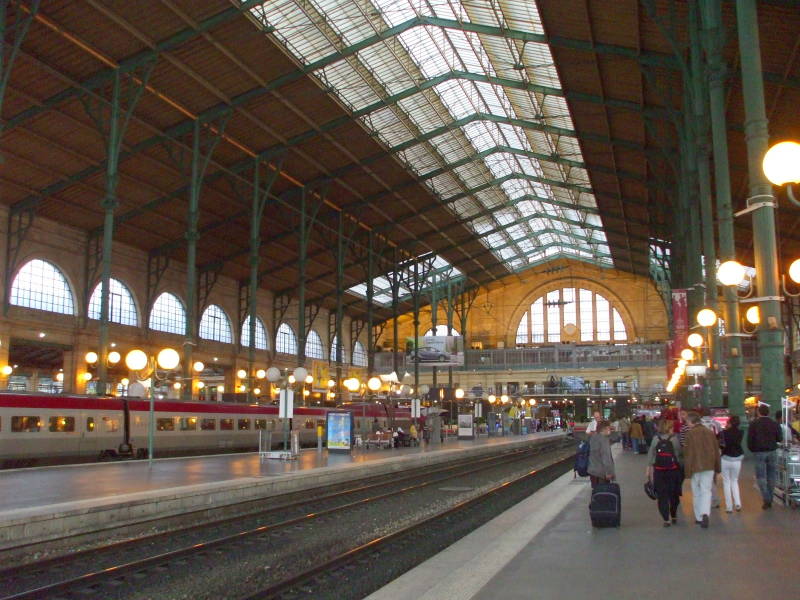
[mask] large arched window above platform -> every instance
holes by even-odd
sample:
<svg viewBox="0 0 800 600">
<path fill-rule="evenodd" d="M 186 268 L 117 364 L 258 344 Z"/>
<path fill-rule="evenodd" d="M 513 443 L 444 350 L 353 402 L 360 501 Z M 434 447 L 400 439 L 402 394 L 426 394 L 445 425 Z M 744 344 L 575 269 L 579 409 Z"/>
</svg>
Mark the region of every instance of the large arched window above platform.
<svg viewBox="0 0 800 600">
<path fill-rule="evenodd" d="M 307 358 L 318 359 L 325 359 L 324 350 L 320 336 L 314 330 L 310 330 L 307 336 L 305 348 L 305 355 Z"/>
<path fill-rule="evenodd" d="M 25 264 L 18 272 L 12 284 L 10 295 L 10 304 L 40 310 L 64 314 L 75 315 L 74 297 L 67 281 L 60 269 L 50 262 L 38 259 L 34 259 Z"/>
<path fill-rule="evenodd" d="M 264 350 L 268 350 L 268 339 L 265 326 L 260 318 L 256 317 L 255 322 L 255 343 L 254 345 L 256 349 Z M 248 315 L 245 319 L 242 327 L 240 339 L 242 348 L 249 348 L 250 344 L 250 316 Z"/>
<path fill-rule="evenodd" d="M 276 350 L 281 353 L 295 355 L 297 354 L 298 344 L 296 335 L 292 328 L 287 323 L 281 323 L 276 334 Z"/>
<path fill-rule="evenodd" d="M 451 329 L 452 333 L 448 333 L 448 327 L 445 325 L 437 325 L 435 329 L 431 328 L 424 335 L 424 337 L 435 336 L 441 337 L 450 335 L 451 336 L 460 336 L 460 334 L 455 328 Z"/>
<path fill-rule="evenodd" d="M 148 325 L 151 330 L 164 332 L 182 335 L 186 333 L 186 312 L 184 306 L 177 296 L 171 293 L 165 292 L 157 296 L 150 313 Z"/>
<path fill-rule="evenodd" d="M 338 339 L 335 335 L 331 343 L 331 347 L 330 352 L 331 362 L 339 362 L 338 345 Z M 342 355 L 340 362 L 343 363 L 347 363 L 347 350 L 342 343 L 341 348 Z"/>
<path fill-rule="evenodd" d="M 132 326 L 138 326 L 138 317 L 134 300 L 132 294 L 127 286 L 117 279 L 111 278 L 109 281 L 109 312 L 108 317 L 110 322 Z M 101 318 L 102 283 L 98 283 L 93 292 L 89 303 L 88 312 L 88 318 L 98 320 Z"/>
<path fill-rule="evenodd" d="M 217 305 L 212 304 L 207 307 L 202 316 L 199 328 L 199 334 L 200 338 L 225 343 L 232 343 L 232 333 L 229 319 L 223 309 Z"/>
<path fill-rule="evenodd" d="M 518 345 L 526 344 L 572 342 L 623 342 L 628 340 L 626 328 L 619 311 L 609 300 L 594 291 L 580 288 L 562 288 L 548 292 L 535 300 L 523 315 L 518 325 L 516 339 Z"/>
<path fill-rule="evenodd" d="M 352 364 L 355 366 L 360 366 L 364 367 L 367 366 L 367 354 L 365 350 L 363 345 L 358 341 L 356 341 L 352 352 Z"/>
</svg>

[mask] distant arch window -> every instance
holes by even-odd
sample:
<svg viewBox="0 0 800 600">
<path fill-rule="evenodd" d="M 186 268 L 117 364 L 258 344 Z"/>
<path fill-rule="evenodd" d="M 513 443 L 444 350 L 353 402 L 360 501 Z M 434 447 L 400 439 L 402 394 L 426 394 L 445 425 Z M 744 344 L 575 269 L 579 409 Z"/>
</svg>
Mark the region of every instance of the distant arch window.
<svg viewBox="0 0 800 600">
<path fill-rule="evenodd" d="M 277 331 L 276 338 L 276 351 L 286 354 L 296 354 L 298 346 L 297 343 L 297 338 L 291 327 L 285 323 L 281 323 Z"/>
<path fill-rule="evenodd" d="M 447 335 L 456 336 L 460 336 L 460 333 L 454 328 L 451 329 L 452 333 L 448 333 L 448 327 L 445 325 L 437 325 L 434 332 L 433 328 L 429 329 L 424 335 L 424 337 L 433 336 L 449 336 Z"/>
<path fill-rule="evenodd" d="M 109 312 L 108 317 L 110 322 L 133 326 L 138 326 L 138 318 L 133 297 L 128 287 L 117 279 L 111 278 L 109 282 Z M 99 283 L 95 288 L 90 299 L 88 311 L 88 318 L 98 320 L 101 318 L 102 283 Z"/>
<path fill-rule="evenodd" d="M 199 336 L 204 339 L 218 341 L 224 343 L 232 343 L 232 333 L 229 319 L 223 309 L 217 305 L 213 304 L 207 307 L 202 316 L 199 328 Z"/>
<path fill-rule="evenodd" d="M 14 305 L 57 313 L 75 315 L 74 297 L 67 281 L 60 269 L 48 261 L 34 259 L 25 264 L 18 272 L 12 284 L 10 295 L 10 303 Z"/>
<path fill-rule="evenodd" d="M 564 341 L 599 342 L 606 341 L 627 341 L 627 331 L 619 311 L 609 300 L 593 291 L 579 288 L 563 288 L 548 292 L 534 301 L 519 322 L 516 337 L 517 344 L 540 343 L 556 343 Z"/>
<path fill-rule="evenodd" d="M 339 348 L 337 348 L 338 344 L 338 339 L 335 335 L 331 343 L 331 347 L 330 354 L 332 362 L 339 362 L 339 357 L 338 352 Z M 343 363 L 347 363 L 347 351 L 343 344 L 342 345 L 341 350 L 342 354 L 340 362 Z"/>
<path fill-rule="evenodd" d="M 151 330 L 160 331 L 182 335 L 186 333 L 186 311 L 181 301 L 172 293 L 165 292 L 158 296 L 154 303 L 149 316 L 149 327 Z"/>
<path fill-rule="evenodd" d="M 310 330 L 307 336 L 305 348 L 305 354 L 307 358 L 324 359 L 324 350 L 320 336 L 314 330 Z"/>
<path fill-rule="evenodd" d="M 262 320 L 256 316 L 255 323 L 255 348 L 258 349 L 264 350 L 268 349 L 268 340 L 265 327 Z M 250 316 L 248 315 L 245 319 L 242 327 L 240 339 L 241 339 L 241 346 L 247 349 L 250 345 Z"/>
<path fill-rule="evenodd" d="M 367 366 L 367 354 L 363 345 L 358 341 L 356 341 L 353 348 L 352 357 L 352 364 L 355 366 Z"/>
</svg>

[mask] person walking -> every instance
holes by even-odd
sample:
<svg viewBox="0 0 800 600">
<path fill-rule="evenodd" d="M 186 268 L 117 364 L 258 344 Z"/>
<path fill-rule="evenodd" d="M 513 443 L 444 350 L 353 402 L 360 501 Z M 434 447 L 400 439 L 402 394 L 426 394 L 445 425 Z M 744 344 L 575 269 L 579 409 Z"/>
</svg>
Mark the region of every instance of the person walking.
<svg viewBox="0 0 800 600">
<path fill-rule="evenodd" d="M 683 479 L 681 464 L 682 455 L 680 442 L 678 435 L 674 433 L 673 420 L 662 419 L 659 423 L 658 431 L 654 437 L 648 452 L 648 465 L 646 471 L 647 478 L 652 481 L 657 498 L 659 512 L 663 520 L 663 527 L 669 527 L 677 522 L 677 510 L 680 502 L 681 490 Z"/>
<path fill-rule="evenodd" d="M 588 424 L 585 432 L 587 436 L 591 435 L 597 432 L 598 428 L 598 424 L 601 419 L 601 414 L 596 410 L 593 414 L 593 418 L 589 424 Z"/>
<path fill-rule="evenodd" d="M 758 417 L 751 422 L 748 429 L 747 446 L 754 456 L 756 462 L 755 466 L 757 482 L 763 499 L 762 509 L 766 510 L 771 508 L 774 489 L 777 480 L 776 457 L 776 449 L 782 438 L 782 432 L 779 424 L 769 417 L 769 406 L 765 404 L 758 404 Z"/>
<path fill-rule="evenodd" d="M 639 419 L 635 419 L 631 424 L 629 434 L 631 441 L 634 454 L 637 454 L 639 451 L 639 446 L 644 443 L 644 435 L 641 423 L 640 423 Z"/>
<path fill-rule="evenodd" d="M 629 420 L 627 416 L 623 416 L 619 421 L 619 430 L 621 437 L 623 451 L 625 449 L 630 448 L 630 438 L 629 434 L 631 425 Z"/>
<path fill-rule="evenodd" d="M 743 432 L 739 429 L 740 423 L 739 417 L 734 415 L 730 417 L 726 428 L 721 432 L 720 443 L 722 448 L 721 465 L 721 470 L 726 509 L 726 513 L 732 513 L 735 508 L 736 512 L 741 510 L 741 502 L 739 485 L 738 481 L 742 463 L 744 457 L 741 444 L 743 437 Z"/>
<path fill-rule="evenodd" d="M 693 507 L 696 523 L 705 529 L 709 527 L 709 516 L 711 507 L 712 489 L 714 474 L 721 471 L 719 444 L 714 433 L 702 425 L 700 415 L 694 411 L 687 414 L 689 428 L 685 436 L 684 461 L 685 476 L 691 479 L 691 485 L 693 497 Z"/>
<path fill-rule="evenodd" d="M 589 437 L 589 456 L 588 471 L 590 478 L 592 489 L 599 483 L 607 483 L 615 479 L 615 467 L 610 444 L 611 424 L 606 420 L 600 420 L 597 424 L 597 432 Z"/>
</svg>

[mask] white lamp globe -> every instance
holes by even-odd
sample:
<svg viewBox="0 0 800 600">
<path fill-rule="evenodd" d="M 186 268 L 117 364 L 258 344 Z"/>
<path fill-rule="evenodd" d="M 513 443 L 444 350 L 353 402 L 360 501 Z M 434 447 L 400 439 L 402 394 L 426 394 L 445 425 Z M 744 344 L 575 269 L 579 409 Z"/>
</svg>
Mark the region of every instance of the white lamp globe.
<svg viewBox="0 0 800 600">
<path fill-rule="evenodd" d="M 419 393 L 422 394 L 427 394 L 430 390 L 430 386 L 426 384 L 423 384 L 419 386 Z"/>
<path fill-rule="evenodd" d="M 281 376 L 280 370 L 276 367 L 270 367 L 266 372 L 267 379 L 271 382 L 275 382 L 279 380 Z"/>
<path fill-rule="evenodd" d="M 456 388 L 455 392 L 455 396 L 457 399 L 461 399 L 464 398 L 464 390 L 461 388 Z"/>
<path fill-rule="evenodd" d="M 764 174 L 770 182 L 777 186 L 781 186 L 787 183 L 800 183 L 800 144 L 792 141 L 785 141 L 774 145 L 768 150 L 763 159 L 762 166 Z"/>
<path fill-rule="evenodd" d="M 708 308 L 704 308 L 699 311 L 696 318 L 698 324 L 704 327 L 711 327 L 717 320 L 717 316 L 714 311 Z"/>
<path fill-rule="evenodd" d="M 171 348 L 164 348 L 157 354 L 157 364 L 163 369 L 170 370 L 176 368 L 180 362 L 180 356 L 178 352 Z"/>
<path fill-rule="evenodd" d="M 294 369 L 294 376 L 296 381 L 304 382 L 306 377 L 308 373 L 307 369 L 301 366 Z"/>
<path fill-rule="evenodd" d="M 96 352 L 90 351 L 88 352 L 87 352 L 85 356 L 85 360 L 87 363 L 92 364 L 96 363 L 98 359 L 98 355 Z"/>
<path fill-rule="evenodd" d="M 344 384 L 345 388 L 351 392 L 355 392 L 360 388 L 360 383 L 357 378 L 353 377 L 354 378 L 349 378 L 344 380 Z"/>
<path fill-rule="evenodd" d="M 753 305 L 746 310 L 745 316 L 746 320 L 751 324 L 756 325 L 760 323 L 760 311 L 758 305 Z"/>
<path fill-rule="evenodd" d="M 700 348 L 703 344 L 703 336 L 697 333 L 691 333 L 687 338 L 687 342 L 690 347 L 695 348 Z"/>
<path fill-rule="evenodd" d="M 147 366 L 148 358 L 144 351 L 135 348 L 126 354 L 125 361 L 126 366 L 131 370 L 138 371 L 142 370 Z"/>
<path fill-rule="evenodd" d="M 111 351 L 108 355 L 108 363 L 112 365 L 116 364 L 121 360 L 121 356 L 119 352 L 115 351 Z"/>
<path fill-rule="evenodd" d="M 308 384 L 313 384 L 314 380 L 314 379 L 313 375 L 309 374 L 308 374 L 305 379 L 305 383 Z"/>
<path fill-rule="evenodd" d="M 683 360 L 687 361 L 691 361 L 694 357 L 694 352 L 690 349 L 686 348 L 681 351 L 680 355 Z"/>
<path fill-rule="evenodd" d="M 256 372 L 256 377 L 259 379 L 264 379 L 266 376 L 267 375 L 266 370 L 262 369 L 258 369 Z"/>
<path fill-rule="evenodd" d="M 735 286 L 741 284 L 745 277 L 745 268 L 738 261 L 732 260 L 722 262 L 717 270 L 717 278 L 723 285 L 730 286 Z"/>
<path fill-rule="evenodd" d="M 374 392 L 380 389 L 381 385 L 381 381 L 379 377 L 372 376 L 367 382 L 368 389 Z"/>
<path fill-rule="evenodd" d="M 205 368 L 204 362 L 200 361 L 196 361 L 193 365 L 193 370 L 198 373 L 202 372 Z"/>
<path fill-rule="evenodd" d="M 500 399 L 502 403 L 505 404 L 509 401 L 509 397 L 505 394 L 503 394 Z"/>
<path fill-rule="evenodd" d="M 797 259 L 790 264 L 788 271 L 789 277 L 796 283 L 800 283 L 800 259 Z"/>
<path fill-rule="evenodd" d="M 243 369 L 239 369 L 236 374 L 239 379 L 243 379 L 247 377 L 247 371 Z"/>
</svg>

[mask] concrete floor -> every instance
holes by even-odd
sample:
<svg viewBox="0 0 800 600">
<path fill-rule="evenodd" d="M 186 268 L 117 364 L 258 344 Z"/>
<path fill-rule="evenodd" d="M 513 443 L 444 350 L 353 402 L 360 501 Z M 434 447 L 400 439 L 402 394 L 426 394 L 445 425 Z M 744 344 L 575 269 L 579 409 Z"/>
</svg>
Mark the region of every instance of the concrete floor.
<svg viewBox="0 0 800 600">
<path fill-rule="evenodd" d="M 635 600 L 655 598 L 763 599 L 800 598 L 797 573 L 800 568 L 800 512 L 776 503 L 771 511 L 762 511 L 760 497 L 754 486 L 752 464 L 747 460 L 740 481 L 744 509 L 741 513 L 727 514 L 724 509 L 712 509 L 711 524 L 707 531 L 694 524 L 689 486 L 686 482 L 678 526 L 663 528 L 655 503 L 642 492 L 646 456 L 626 453 L 617 457 L 617 472 L 623 492 L 623 520 L 621 529 L 592 529 L 588 514 L 589 486 L 586 480 L 573 480 L 571 472 L 373 595 L 371 600 L 411 597 L 419 600 L 435 598 L 489 600 L 592 598 Z"/>
</svg>

